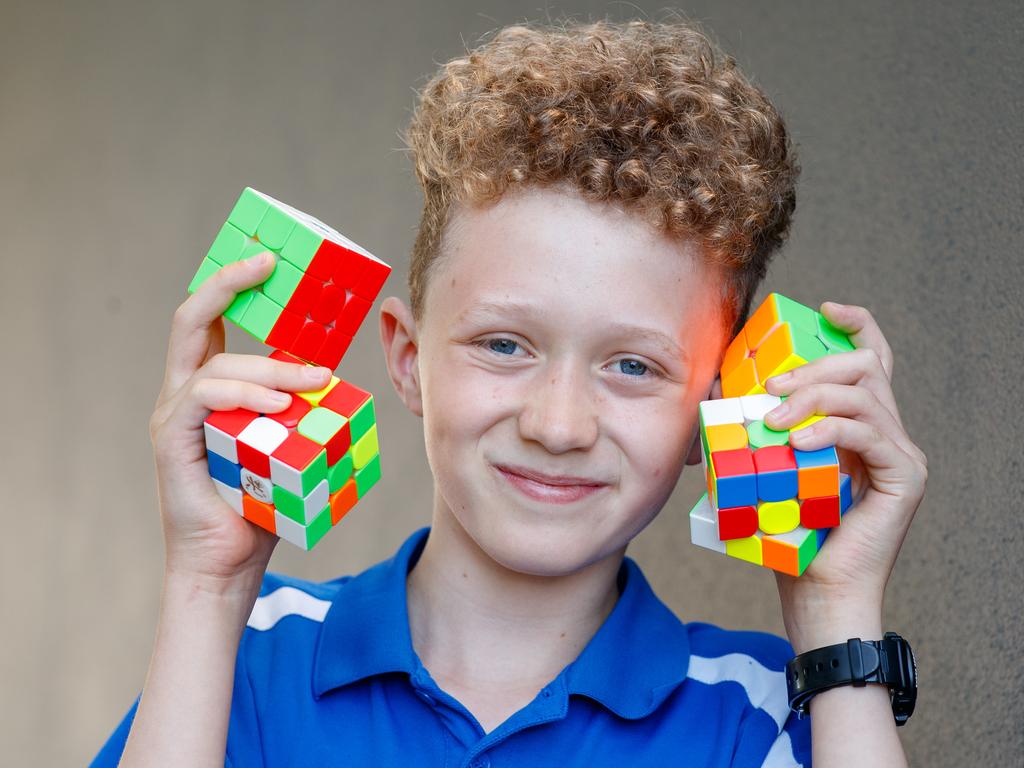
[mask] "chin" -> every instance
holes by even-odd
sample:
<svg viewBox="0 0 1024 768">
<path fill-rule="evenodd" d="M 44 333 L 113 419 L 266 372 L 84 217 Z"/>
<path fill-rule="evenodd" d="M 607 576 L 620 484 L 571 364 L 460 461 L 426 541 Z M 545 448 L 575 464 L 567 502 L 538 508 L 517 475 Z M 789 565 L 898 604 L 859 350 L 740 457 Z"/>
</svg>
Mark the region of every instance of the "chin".
<svg viewBox="0 0 1024 768">
<path fill-rule="evenodd" d="M 469 535 L 490 558 L 509 570 L 525 574 L 550 577 L 562 576 L 574 573 L 615 551 L 621 545 L 604 539 L 592 525 L 578 524 L 562 524 L 524 523 L 515 520 L 515 512 L 508 511 L 502 522 L 496 524 L 486 521 L 477 526 L 465 527 Z"/>
</svg>

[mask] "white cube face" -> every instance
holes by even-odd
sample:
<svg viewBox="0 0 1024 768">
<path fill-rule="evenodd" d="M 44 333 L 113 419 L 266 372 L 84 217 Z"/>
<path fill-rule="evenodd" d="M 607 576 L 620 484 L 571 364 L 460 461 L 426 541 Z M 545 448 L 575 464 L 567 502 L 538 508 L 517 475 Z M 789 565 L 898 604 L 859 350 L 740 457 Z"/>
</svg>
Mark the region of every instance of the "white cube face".
<svg viewBox="0 0 1024 768">
<path fill-rule="evenodd" d="M 232 463 L 238 463 L 237 446 L 236 439 L 232 436 L 215 427 L 207 423 L 204 423 L 204 430 L 206 446 L 209 452 L 215 453 L 225 458 Z"/>
<path fill-rule="evenodd" d="M 219 494 L 239 515 L 243 515 L 242 494 L 241 488 L 233 488 L 213 478 L 216 489 Z"/>
<path fill-rule="evenodd" d="M 288 437 L 288 428 L 273 419 L 265 417 L 257 417 L 238 435 L 238 440 L 268 456 Z"/>
<path fill-rule="evenodd" d="M 266 503 L 273 503 L 273 493 L 272 484 L 270 478 L 261 477 L 248 469 L 244 468 L 241 471 L 241 486 L 243 491 L 250 496 L 259 501 Z"/>
<path fill-rule="evenodd" d="M 691 540 L 693 544 L 724 554 L 726 553 L 726 542 L 719 540 L 717 512 L 710 502 L 705 492 L 690 513 L 690 520 Z"/>
<path fill-rule="evenodd" d="M 270 457 L 271 478 L 272 482 L 297 496 L 302 496 L 302 477 L 299 471 L 275 458 Z"/>
<path fill-rule="evenodd" d="M 723 399 L 702 401 L 699 406 L 702 423 L 706 427 L 724 424 L 744 424 L 744 416 L 740 398 Z"/>
<path fill-rule="evenodd" d="M 304 550 L 307 550 L 307 543 L 306 528 L 300 524 L 283 514 L 279 511 L 275 510 L 275 524 L 277 535 Z"/>
<path fill-rule="evenodd" d="M 304 520 L 307 525 L 315 518 L 318 513 L 322 511 L 329 501 L 329 482 L 325 479 L 318 484 L 303 500 L 304 516 Z"/>
<path fill-rule="evenodd" d="M 762 420 L 767 413 L 782 403 L 781 397 L 773 395 L 763 394 L 743 396 L 739 398 L 744 418 L 747 423 L 755 421 Z"/>
</svg>

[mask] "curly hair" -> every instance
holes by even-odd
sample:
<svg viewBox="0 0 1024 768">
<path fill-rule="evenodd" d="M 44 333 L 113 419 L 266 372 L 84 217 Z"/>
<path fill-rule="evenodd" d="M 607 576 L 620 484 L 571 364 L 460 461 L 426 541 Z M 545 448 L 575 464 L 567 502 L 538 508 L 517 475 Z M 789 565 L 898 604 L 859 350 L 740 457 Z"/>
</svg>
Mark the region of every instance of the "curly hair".
<svg viewBox="0 0 1024 768">
<path fill-rule="evenodd" d="M 795 206 L 795 182 L 800 171 L 782 119 L 763 92 L 692 21 L 563 23 L 544 27 L 517 25 L 501 29 L 488 41 L 443 65 L 418 94 L 420 98 L 404 135 L 424 197 L 424 207 L 413 249 L 409 278 L 413 317 L 421 319 L 427 282 L 454 204 L 483 205 L 496 202 L 513 186 L 568 183 L 591 201 L 616 201 L 637 212 L 671 236 L 696 239 L 711 260 L 725 267 L 728 278 L 724 291 L 734 312 L 734 327 L 740 327 L 772 255 L 785 240 Z"/>
</svg>

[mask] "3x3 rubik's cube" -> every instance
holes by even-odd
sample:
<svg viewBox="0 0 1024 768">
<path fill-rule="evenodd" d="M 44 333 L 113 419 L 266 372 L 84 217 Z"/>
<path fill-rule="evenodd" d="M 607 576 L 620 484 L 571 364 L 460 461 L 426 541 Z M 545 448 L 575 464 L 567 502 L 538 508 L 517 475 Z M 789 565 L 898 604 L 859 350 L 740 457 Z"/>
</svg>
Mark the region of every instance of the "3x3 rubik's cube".
<svg viewBox="0 0 1024 768">
<path fill-rule="evenodd" d="M 334 375 L 326 387 L 318 391 L 293 393 L 290 406 L 280 413 L 258 413 L 242 409 L 210 413 L 204 424 L 209 470 L 217 491 L 239 515 L 303 549 L 311 549 L 381 478 L 380 458 L 373 396 Z M 391 271 L 388 265 L 320 221 L 250 188 L 244 190 L 188 288 L 190 294 L 216 271 L 233 262 L 268 250 L 276 256 L 276 267 L 264 283 L 238 294 L 223 316 L 275 349 L 269 357 L 298 365 L 316 364 L 335 369 Z"/>
<path fill-rule="evenodd" d="M 765 393 L 765 380 L 827 355 L 855 349 L 847 336 L 818 312 L 774 292 L 757 309 L 727 349 L 720 370 L 723 398 L 700 403 L 700 438 L 707 490 L 690 513 L 692 543 L 740 559 L 795 576 L 801 575 L 819 551 L 831 527 L 837 526 L 852 501 L 850 478 L 841 472 L 835 447 L 812 451 L 796 450 L 789 445 L 789 434 L 824 417 L 817 414 L 785 431 L 770 430 L 763 417 L 786 399 Z"/>
</svg>

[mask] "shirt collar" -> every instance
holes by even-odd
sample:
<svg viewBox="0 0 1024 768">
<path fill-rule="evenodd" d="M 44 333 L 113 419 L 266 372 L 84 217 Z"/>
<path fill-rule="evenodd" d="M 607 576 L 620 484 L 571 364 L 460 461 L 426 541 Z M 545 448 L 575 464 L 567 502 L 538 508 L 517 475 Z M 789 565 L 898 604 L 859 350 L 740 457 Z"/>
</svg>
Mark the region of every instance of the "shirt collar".
<svg viewBox="0 0 1024 768">
<path fill-rule="evenodd" d="M 590 697 L 622 717 L 634 719 L 648 715 L 685 679 L 689 662 L 689 643 L 686 628 L 654 593 L 636 562 L 626 555 L 617 575 L 620 595 L 612 611 L 578 657 L 561 672 L 567 693 Z M 406 576 L 424 547 L 431 528 L 425 526 L 410 535 L 391 558 L 374 565 L 341 585 L 323 622 L 313 667 L 313 691 L 317 698 L 332 690 L 374 675 L 391 672 L 415 673 L 421 664 L 411 644 L 406 598 Z"/>
</svg>

